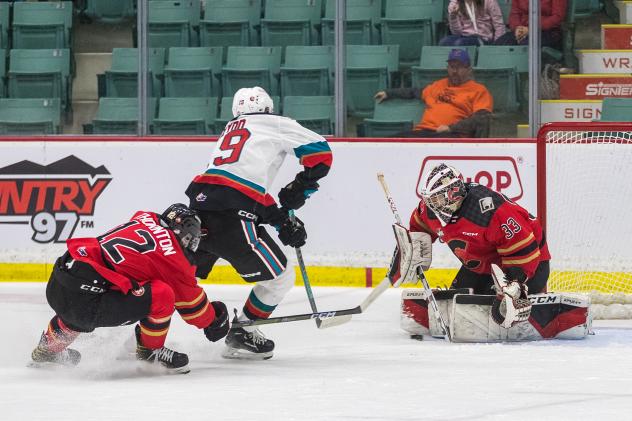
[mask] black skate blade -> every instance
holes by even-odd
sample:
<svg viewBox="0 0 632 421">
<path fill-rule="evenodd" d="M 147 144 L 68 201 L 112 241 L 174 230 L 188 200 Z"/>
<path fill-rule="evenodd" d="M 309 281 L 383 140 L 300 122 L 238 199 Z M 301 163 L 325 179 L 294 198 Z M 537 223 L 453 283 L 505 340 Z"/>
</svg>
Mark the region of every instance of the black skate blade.
<svg viewBox="0 0 632 421">
<path fill-rule="evenodd" d="M 222 353 L 222 357 L 226 359 L 251 360 L 266 360 L 272 358 L 273 355 L 273 351 L 262 353 L 256 353 L 249 351 L 231 347 L 227 346 Z"/>
<path fill-rule="evenodd" d="M 57 362 L 41 362 L 30 360 L 26 365 L 26 367 L 30 368 L 46 370 L 52 371 L 55 370 L 61 370 L 72 369 L 77 366 L 73 364 L 65 364 Z"/>
<path fill-rule="evenodd" d="M 188 365 L 176 368 L 168 368 L 159 363 L 152 362 L 148 361 L 138 360 L 138 364 L 137 371 L 143 374 L 150 375 L 163 375 L 186 374 L 191 371 Z"/>
</svg>

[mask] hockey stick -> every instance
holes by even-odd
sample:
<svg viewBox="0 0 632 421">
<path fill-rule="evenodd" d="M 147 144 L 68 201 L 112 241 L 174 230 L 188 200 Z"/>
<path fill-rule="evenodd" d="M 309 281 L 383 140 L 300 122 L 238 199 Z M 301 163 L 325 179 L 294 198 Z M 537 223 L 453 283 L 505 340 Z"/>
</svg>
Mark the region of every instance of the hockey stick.
<svg viewBox="0 0 632 421">
<path fill-rule="evenodd" d="M 315 301 L 307 273 L 305 267 L 301 249 L 300 247 L 295 247 L 295 250 L 301 274 L 306 292 L 311 309 L 313 313 L 318 313 L 317 307 Z M 290 220 L 294 223 L 296 220 L 294 213 L 294 210 L 289 210 L 288 213 Z M 322 323 L 321 318 L 316 318 L 316 324 L 319 329 Z"/>
<path fill-rule="evenodd" d="M 433 293 L 426 278 L 422 267 L 417 267 L 417 275 L 421 282 L 424 290 L 433 309 L 436 317 L 441 327 L 445 334 L 445 338 L 449 341 L 451 341 L 450 331 L 441 312 L 440 311 Z M 400 225 L 402 225 L 402 221 L 401 219 L 393 198 L 387 185 L 383 173 L 378 173 L 377 177 L 382 187 L 391 210 L 395 218 L 396 222 Z"/>
<path fill-rule="evenodd" d="M 347 309 L 330 311 L 309 313 L 294 315 L 276 317 L 265 319 L 238 321 L 231 323 L 231 326 L 239 327 L 281 323 L 306 320 L 315 319 L 324 322 L 333 321 L 336 319 L 342 319 L 346 321 L 346 318 L 351 319 L 352 315 L 364 312 L 369 305 L 377 299 L 390 285 L 389 279 L 385 278 L 362 302 L 361 304 L 353 308 Z M 342 323 L 336 322 L 332 326 Z"/>
</svg>

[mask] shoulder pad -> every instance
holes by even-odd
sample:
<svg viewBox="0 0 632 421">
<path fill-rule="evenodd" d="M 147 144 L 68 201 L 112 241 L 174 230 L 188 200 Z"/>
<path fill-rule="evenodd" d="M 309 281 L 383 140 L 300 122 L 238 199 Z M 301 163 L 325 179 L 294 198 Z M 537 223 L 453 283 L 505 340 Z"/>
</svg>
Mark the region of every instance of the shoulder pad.
<svg viewBox="0 0 632 421">
<path fill-rule="evenodd" d="M 467 185 L 468 189 L 468 193 L 459 212 L 459 216 L 464 218 L 477 225 L 484 227 L 488 226 L 497 209 L 506 201 L 502 195 L 484 186 L 473 183 Z"/>
</svg>

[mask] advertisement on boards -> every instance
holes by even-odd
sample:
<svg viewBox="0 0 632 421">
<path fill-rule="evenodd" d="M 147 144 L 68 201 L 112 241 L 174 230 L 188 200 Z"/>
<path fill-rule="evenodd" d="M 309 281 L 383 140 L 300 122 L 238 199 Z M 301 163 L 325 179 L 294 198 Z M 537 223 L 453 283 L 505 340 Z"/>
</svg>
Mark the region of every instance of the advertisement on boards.
<svg viewBox="0 0 632 421">
<path fill-rule="evenodd" d="M 161 212 L 173 202 L 189 203 L 184 191 L 193 177 L 204 171 L 214 143 L 210 141 L 172 142 L 163 141 L 121 142 L 91 141 L 83 139 L 79 141 L 17 142 L 0 142 L 0 263 L 17 262 L 51 263 L 65 250 L 64 241 L 71 237 L 96 236 L 125 221 L 137 210 Z M 307 226 L 308 240 L 305 250 L 309 265 L 338 266 L 388 266 L 394 245 L 391 225 L 394 221 L 377 178 L 377 172 L 383 173 L 405 224 L 419 201 L 418 182 L 432 166 L 443 161 L 458 168 L 466 180 L 486 185 L 505 194 L 536 214 L 536 151 L 534 142 L 503 141 L 479 143 L 465 142 L 425 142 L 420 139 L 412 142 L 351 142 L 331 141 L 334 160 L 330 174 L 320 182 L 320 188 L 297 213 Z M 302 169 L 293 155 L 287 157 L 269 191 L 274 196 Z M 455 264 L 450 250 L 437 247 L 434 264 L 450 266 Z M 274 228 L 265 227 L 275 237 Z"/>
</svg>

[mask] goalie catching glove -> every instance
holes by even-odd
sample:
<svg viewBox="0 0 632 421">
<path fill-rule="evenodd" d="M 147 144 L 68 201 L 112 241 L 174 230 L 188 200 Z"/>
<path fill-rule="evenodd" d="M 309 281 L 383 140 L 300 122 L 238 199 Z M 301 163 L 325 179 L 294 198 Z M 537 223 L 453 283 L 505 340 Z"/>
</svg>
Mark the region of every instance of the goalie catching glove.
<svg viewBox="0 0 632 421">
<path fill-rule="evenodd" d="M 397 243 L 387 276 L 394 287 L 399 287 L 402 283 L 413 284 L 418 283 L 417 268 L 420 267 L 425 271 L 430 267 L 432 259 L 432 240 L 430 234 L 423 232 L 411 232 L 400 224 L 393 224 L 393 229 Z"/>
<path fill-rule="evenodd" d="M 501 326 L 508 329 L 518 323 L 528 321 L 532 306 L 528 298 L 528 289 L 525 283 L 514 280 L 507 280 L 506 276 L 498 266 L 492 264 L 492 274 L 497 292 L 496 298 L 492 304 L 491 315 L 493 320 Z"/>
</svg>

